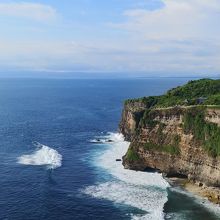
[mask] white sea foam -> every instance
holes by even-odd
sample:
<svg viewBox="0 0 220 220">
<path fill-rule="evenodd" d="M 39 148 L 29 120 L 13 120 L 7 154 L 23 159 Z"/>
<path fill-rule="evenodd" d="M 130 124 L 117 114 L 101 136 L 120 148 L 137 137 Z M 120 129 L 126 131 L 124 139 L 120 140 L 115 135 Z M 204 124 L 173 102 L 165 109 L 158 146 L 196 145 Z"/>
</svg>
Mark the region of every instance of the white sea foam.
<svg viewBox="0 0 220 220">
<path fill-rule="evenodd" d="M 44 145 L 38 143 L 37 148 L 32 154 L 27 155 L 23 155 L 17 158 L 18 159 L 18 163 L 25 165 L 38 165 L 38 166 L 42 165 L 46 165 L 48 169 L 55 169 L 61 166 L 62 164 L 62 155 L 59 154 L 56 150 Z"/>
<path fill-rule="evenodd" d="M 116 159 L 122 159 L 122 157 L 126 154 L 129 144 L 129 142 L 124 141 L 124 138 L 122 134 L 118 134 L 110 133 L 109 135 L 110 139 L 114 141 L 114 144 L 110 145 L 108 150 L 100 157 L 97 163 L 99 166 L 105 168 L 110 173 L 114 176 L 121 180 L 131 184 L 147 186 L 151 185 L 152 186 L 157 186 L 163 188 L 167 188 L 169 185 L 166 180 L 163 179 L 162 174 L 154 173 L 149 173 L 130 170 L 124 169 L 124 168 L 121 163 L 115 162 Z"/>
<path fill-rule="evenodd" d="M 101 158 L 96 158 L 96 165 L 104 169 L 114 177 L 109 182 L 101 183 L 97 183 L 97 185 L 87 187 L 83 192 L 94 197 L 102 199 L 106 199 L 116 203 L 130 206 L 142 210 L 147 214 L 141 215 L 133 215 L 132 218 L 135 219 L 150 219 L 157 220 L 164 219 L 163 211 L 163 207 L 167 199 L 167 193 L 166 189 L 169 185 L 163 178 L 161 174 L 155 173 L 138 172 L 124 169 L 121 163 L 114 160 L 121 159 L 125 154 L 129 146 L 129 142 L 126 142 L 121 134 L 109 133 L 109 135 L 104 137 L 104 138 L 112 140 L 113 142 L 109 144 L 109 148 L 99 157 Z"/>
<path fill-rule="evenodd" d="M 109 181 L 111 182 L 102 183 L 96 186 L 92 186 L 88 187 L 84 190 L 85 193 L 101 199 L 106 199 L 115 202 L 115 203 L 127 205 L 141 210 L 146 212 L 146 214 L 139 216 L 134 215 L 132 219 L 147 219 L 158 220 L 163 219 L 163 205 L 167 200 L 167 196 L 166 191 L 162 190 L 158 190 L 157 188 L 151 187 L 147 187 L 130 184 L 123 181 Z"/>
</svg>

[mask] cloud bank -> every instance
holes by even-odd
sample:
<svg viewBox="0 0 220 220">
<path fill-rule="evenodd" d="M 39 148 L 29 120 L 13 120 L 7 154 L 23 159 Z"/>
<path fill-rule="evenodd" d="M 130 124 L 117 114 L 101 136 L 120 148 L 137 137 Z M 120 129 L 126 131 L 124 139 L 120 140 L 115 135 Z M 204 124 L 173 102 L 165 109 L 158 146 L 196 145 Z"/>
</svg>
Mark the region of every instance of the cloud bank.
<svg viewBox="0 0 220 220">
<path fill-rule="evenodd" d="M 216 0 L 190 0 L 186 1 L 182 0 L 163 0 L 164 6 L 156 10 L 151 11 L 144 9 L 125 10 L 124 15 L 127 19 L 126 22 L 116 24 L 112 24 L 113 27 L 129 31 L 132 36 L 139 42 L 139 47 L 146 56 L 145 63 L 143 59 L 143 65 L 146 69 L 155 70 L 153 69 L 177 71 L 181 69 L 186 71 L 199 72 L 220 72 L 220 46 L 219 42 L 220 36 L 220 28 L 217 21 L 220 19 L 220 3 Z"/>
<path fill-rule="evenodd" d="M 10 66 L 29 69 L 49 69 L 69 71 L 124 71 L 153 73 L 151 72 L 169 73 L 174 75 L 179 73 L 194 74 L 192 75 L 201 74 L 220 75 L 220 27 L 218 23 L 220 19 L 220 7 L 219 0 L 161 0 L 160 7 L 155 7 L 152 9 L 145 8 L 145 4 L 136 4 L 136 8 L 126 8 L 121 12 L 120 19 L 116 22 L 101 23 L 102 18 L 98 18 L 94 21 L 88 17 L 87 23 L 76 20 L 73 21 L 77 23 L 76 27 L 70 22 L 70 16 L 66 18 L 62 12 L 63 22 L 56 25 L 50 26 L 46 30 L 42 29 L 42 35 L 38 33 L 39 38 L 33 37 L 24 37 L 24 39 L 12 39 L 2 38 L 0 42 L 0 65 L 9 68 Z M 49 5 L 28 3 L 23 2 L 21 3 L 0 3 L 0 16 L 10 16 L 23 17 L 37 21 L 52 20 L 56 18 L 59 10 Z M 80 30 L 80 37 L 75 36 L 78 30 Z"/>
</svg>

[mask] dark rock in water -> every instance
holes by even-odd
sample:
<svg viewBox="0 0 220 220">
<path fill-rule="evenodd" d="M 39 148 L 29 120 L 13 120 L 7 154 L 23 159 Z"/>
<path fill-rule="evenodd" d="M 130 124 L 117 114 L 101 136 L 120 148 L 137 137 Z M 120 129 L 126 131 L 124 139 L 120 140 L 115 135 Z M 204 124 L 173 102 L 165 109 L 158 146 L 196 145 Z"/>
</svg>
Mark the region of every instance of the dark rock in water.
<svg viewBox="0 0 220 220">
<path fill-rule="evenodd" d="M 122 159 L 116 159 L 117 162 L 122 161 Z"/>
<path fill-rule="evenodd" d="M 108 140 L 105 142 L 114 142 L 112 140 Z"/>
</svg>

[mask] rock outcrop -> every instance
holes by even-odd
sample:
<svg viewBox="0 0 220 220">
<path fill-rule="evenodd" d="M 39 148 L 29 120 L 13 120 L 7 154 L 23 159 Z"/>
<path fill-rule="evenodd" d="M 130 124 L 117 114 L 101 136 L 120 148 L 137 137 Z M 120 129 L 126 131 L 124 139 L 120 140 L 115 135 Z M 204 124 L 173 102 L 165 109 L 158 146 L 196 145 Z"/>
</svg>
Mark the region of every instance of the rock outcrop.
<svg viewBox="0 0 220 220">
<path fill-rule="evenodd" d="M 155 169 L 163 173 L 168 177 L 179 176 L 185 177 L 194 182 L 200 183 L 202 185 L 220 187 L 220 165 L 219 146 L 213 146 L 219 143 L 220 133 L 218 134 L 220 127 L 220 109 L 216 107 L 200 106 L 181 106 L 166 108 L 156 108 L 150 109 L 138 102 L 132 103 L 126 103 L 122 115 L 122 119 L 120 123 L 120 132 L 124 135 L 126 140 L 131 142 L 130 146 L 127 153 L 123 158 L 123 164 L 125 168 L 130 169 L 138 170 Z"/>
</svg>

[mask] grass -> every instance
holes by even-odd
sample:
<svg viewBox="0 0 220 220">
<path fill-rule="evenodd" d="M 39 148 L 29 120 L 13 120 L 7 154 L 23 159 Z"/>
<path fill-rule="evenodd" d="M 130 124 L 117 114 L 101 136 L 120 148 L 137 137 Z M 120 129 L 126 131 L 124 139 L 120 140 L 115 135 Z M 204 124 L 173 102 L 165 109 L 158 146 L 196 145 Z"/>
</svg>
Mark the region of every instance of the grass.
<svg viewBox="0 0 220 220">
<path fill-rule="evenodd" d="M 203 103 L 202 104 L 207 105 L 220 105 L 220 80 L 205 79 L 201 79 L 199 80 L 189 81 L 188 83 L 182 86 L 177 87 L 170 90 L 165 94 L 160 96 L 152 96 L 135 99 L 126 100 L 124 104 L 130 104 L 141 103 L 147 108 L 161 108 L 174 106 L 179 105 L 197 105 L 201 104 L 198 100 L 201 96 L 205 98 Z"/>
<path fill-rule="evenodd" d="M 164 144 L 163 146 L 163 144 L 159 145 L 161 144 L 156 144 L 152 142 L 146 142 L 144 146 L 145 150 L 151 151 L 149 150 L 154 150 L 162 152 L 164 152 L 168 153 L 172 155 L 178 155 L 180 154 L 179 141 L 180 143 L 180 139 L 179 135 L 177 139 L 177 136 L 175 136 L 174 139 L 173 143 L 172 143 L 169 145 Z"/>
<path fill-rule="evenodd" d="M 139 160 L 139 157 L 137 153 L 130 147 L 127 152 L 126 157 L 129 161 L 135 161 Z"/>
</svg>

